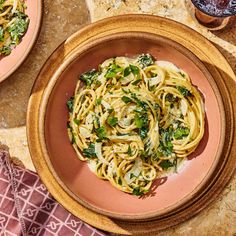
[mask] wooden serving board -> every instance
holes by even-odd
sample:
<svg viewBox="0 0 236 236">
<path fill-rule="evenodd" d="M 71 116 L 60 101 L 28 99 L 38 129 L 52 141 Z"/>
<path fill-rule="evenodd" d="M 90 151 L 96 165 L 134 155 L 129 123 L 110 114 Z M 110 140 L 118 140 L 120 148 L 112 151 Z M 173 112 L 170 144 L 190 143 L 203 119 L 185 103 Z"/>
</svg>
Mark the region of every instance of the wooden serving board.
<svg viewBox="0 0 236 236">
<path fill-rule="evenodd" d="M 51 56 L 47 61 L 41 71 L 36 81 L 30 98 L 27 117 L 27 133 L 30 151 L 33 161 L 38 173 L 50 192 L 56 199 L 61 204 L 72 213 L 84 221 L 98 228 L 108 231 L 120 234 L 152 234 L 156 232 L 178 224 L 192 217 L 211 204 L 217 197 L 229 181 L 233 174 L 236 166 L 236 159 L 233 157 L 236 152 L 236 139 L 233 138 L 235 128 L 234 121 L 235 107 L 231 105 L 236 103 L 236 96 L 233 96 L 235 88 L 235 84 L 236 78 L 231 68 L 226 60 L 213 44 L 212 44 L 200 34 L 181 24 L 164 18 L 147 15 L 124 15 L 110 18 L 97 22 L 86 27 L 73 35 L 62 44 Z M 182 207 L 170 213 L 161 216 L 152 220 L 144 221 L 124 221 L 110 218 L 96 213 L 82 206 L 73 198 L 67 194 L 53 176 L 44 157 L 40 140 L 39 115 L 39 109 L 44 91 L 56 69 L 60 64 L 64 62 L 78 45 L 82 46 L 104 36 L 116 33 L 131 32 L 131 31 L 152 33 L 153 34 L 164 36 L 184 46 L 199 58 L 204 64 L 213 77 L 220 91 L 224 105 L 226 120 L 226 132 L 225 143 L 220 160 L 204 190 L 196 195 Z"/>
</svg>

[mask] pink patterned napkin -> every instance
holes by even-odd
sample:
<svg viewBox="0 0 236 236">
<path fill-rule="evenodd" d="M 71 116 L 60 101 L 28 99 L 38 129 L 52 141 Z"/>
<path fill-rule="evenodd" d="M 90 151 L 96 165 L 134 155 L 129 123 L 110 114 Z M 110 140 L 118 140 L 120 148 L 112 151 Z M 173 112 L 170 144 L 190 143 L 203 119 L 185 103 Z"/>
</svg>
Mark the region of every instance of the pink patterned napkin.
<svg viewBox="0 0 236 236">
<path fill-rule="evenodd" d="M 92 227 L 83 222 L 71 214 L 55 201 L 40 180 L 37 174 L 16 165 L 9 161 L 9 155 L 7 150 L 1 150 L 0 146 L 0 235 L 14 236 L 25 235 L 32 235 L 49 236 L 53 235 L 62 236 L 101 236 L 108 235 Z"/>
</svg>

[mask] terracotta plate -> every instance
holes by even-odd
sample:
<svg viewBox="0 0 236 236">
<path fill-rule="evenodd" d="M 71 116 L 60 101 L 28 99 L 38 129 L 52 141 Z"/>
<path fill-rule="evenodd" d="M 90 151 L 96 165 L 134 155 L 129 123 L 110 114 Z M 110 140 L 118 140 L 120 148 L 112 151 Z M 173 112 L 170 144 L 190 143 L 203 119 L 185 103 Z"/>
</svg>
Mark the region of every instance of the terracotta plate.
<svg viewBox="0 0 236 236">
<path fill-rule="evenodd" d="M 197 213 L 214 199 L 230 177 L 234 168 L 231 164 L 229 155 L 231 146 L 233 128 L 232 115 L 233 114 L 229 95 L 221 76 L 214 66 L 209 65 L 203 58 L 201 49 L 193 51 L 191 47 L 191 40 L 184 40 L 183 31 L 192 31 L 177 23 L 157 17 L 129 15 L 102 21 L 88 27 L 74 35 L 56 50 L 46 63 L 38 77 L 30 99 L 27 119 L 29 147 L 36 169 L 49 190 L 59 202 L 74 214 L 94 226 L 117 233 L 136 233 L 153 232 L 176 224 Z M 169 60 L 190 74 L 194 85 L 201 91 L 205 100 L 206 120 L 205 135 L 198 148 L 178 173 L 160 181 L 153 187 L 152 194 L 142 198 L 126 194 L 117 190 L 107 182 L 99 179 L 89 171 L 87 165 L 78 159 L 67 137 L 66 124 L 68 115 L 66 106 L 66 102 L 73 93 L 78 75 L 87 70 L 94 68 L 107 58 L 124 55 L 130 56 L 148 52 L 159 60 Z M 191 32 L 196 37 L 214 51 L 218 52 L 211 44 L 195 32 Z M 228 168 L 227 175 L 223 176 L 226 172 L 221 170 Z M 225 59 L 221 60 L 227 65 Z M 133 28 L 128 28 L 129 23 Z M 176 37 L 170 37 L 170 33 Z M 228 73 L 231 72 L 228 66 Z"/>
<path fill-rule="evenodd" d="M 42 0 L 26 0 L 27 7 L 26 12 L 26 13 L 29 17 L 30 21 L 28 29 L 20 44 L 14 49 L 12 51 L 10 55 L 4 57 L 0 57 L 0 82 L 2 81 L 12 74 L 23 62 L 25 60 L 37 39 L 39 32 L 41 24 L 42 14 Z"/>
<path fill-rule="evenodd" d="M 45 101 L 43 109 L 47 106 L 45 113 L 46 117 L 45 122 L 43 114 L 41 117 L 43 122 L 46 141 L 46 148 L 49 154 L 50 159 L 48 164 L 52 166 L 54 175 L 63 183 L 64 189 L 86 206 L 104 214 L 123 219 L 143 219 L 150 218 L 177 207 L 184 202 L 200 188 L 208 179 L 217 162 L 222 150 L 225 132 L 225 125 L 224 112 L 221 99 L 220 94 L 214 81 L 203 65 L 188 50 L 174 42 L 162 37 L 144 33 L 123 33 L 121 34 L 109 35 L 83 47 L 80 47 L 71 54 L 67 61 L 58 68 L 59 73 L 54 77 L 44 96 Z M 102 180 L 98 178 L 89 170 L 88 165 L 77 158 L 76 154 L 69 141 L 67 133 L 66 125 L 68 117 L 68 111 L 66 105 L 67 100 L 72 96 L 79 75 L 84 72 L 96 67 L 107 59 L 112 57 L 125 55 L 132 56 L 143 53 L 149 53 L 154 56 L 157 60 L 166 60 L 175 64 L 189 74 L 192 79 L 193 84 L 199 88 L 205 99 L 206 121 L 205 134 L 203 140 L 193 155 L 189 156 L 189 160 L 185 165 L 178 173 L 167 178 L 160 179 L 153 185 L 151 193 L 141 198 L 124 193 L 116 189 L 107 181 Z"/>
</svg>

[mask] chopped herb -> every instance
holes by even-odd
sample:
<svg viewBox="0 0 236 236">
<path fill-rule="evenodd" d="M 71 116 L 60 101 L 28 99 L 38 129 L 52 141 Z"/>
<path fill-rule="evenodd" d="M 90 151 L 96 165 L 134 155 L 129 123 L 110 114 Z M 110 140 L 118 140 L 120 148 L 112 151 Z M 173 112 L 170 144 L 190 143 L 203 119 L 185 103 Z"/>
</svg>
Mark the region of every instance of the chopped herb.
<svg viewBox="0 0 236 236">
<path fill-rule="evenodd" d="M 173 140 L 173 126 L 171 125 L 166 129 L 160 128 L 159 131 L 161 138 L 160 143 L 158 149 L 158 157 L 165 156 L 170 156 L 172 154 L 173 150 L 173 145 L 171 141 Z"/>
<path fill-rule="evenodd" d="M 73 96 L 67 101 L 67 105 L 69 112 L 72 112 L 73 111 L 74 97 Z"/>
<path fill-rule="evenodd" d="M 169 141 L 166 143 L 164 144 L 161 140 L 160 142 L 157 153 L 156 154 L 158 158 L 161 157 L 165 156 L 163 157 L 170 156 L 172 154 L 173 150 L 173 145 L 171 141 Z"/>
<path fill-rule="evenodd" d="M 11 52 L 11 46 L 4 46 L 0 48 L 0 54 L 6 55 L 6 56 L 10 54 Z"/>
<path fill-rule="evenodd" d="M 96 116 L 95 115 L 94 124 L 95 128 L 99 128 L 100 126 L 100 121 L 98 117 Z"/>
<path fill-rule="evenodd" d="M 123 102 L 128 103 L 132 102 L 132 99 L 126 96 L 124 96 L 121 98 Z"/>
<path fill-rule="evenodd" d="M 122 69 L 119 65 L 113 64 L 108 68 L 106 75 L 105 73 L 105 78 L 113 78 L 117 76 L 117 72 L 118 73 L 123 71 L 123 67 Z"/>
<path fill-rule="evenodd" d="M 76 141 L 72 128 L 70 125 L 70 123 L 68 120 L 67 125 L 67 129 L 69 129 L 71 135 L 70 140 L 71 144 L 74 144 Z"/>
<path fill-rule="evenodd" d="M 96 106 L 101 105 L 102 99 L 100 98 L 98 99 L 96 99 L 95 104 Z"/>
<path fill-rule="evenodd" d="M 3 10 L 3 6 L 2 6 L 5 1 L 6 0 L 0 0 L 0 10 Z"/>
<path fill-rule="evenodd" d="M 168 160 L 164 160 L 158 165 L 162 166 L 160 167 L 165 170 L 169 168 L 174 166 L 174 164 Z"/>
<path fill-rule="evenodd" d="M 138 57 L 138 62 L 142 68 L 145 68 L 153 64 L 154 64 L 154 60 L 152 56 L 149 54 L 143 54 Z"/>
<path fill-rule="evenodd" d="M 118 123 L 118 118 L 117 117 L 113 117 L 109 116 L 107 119 L 107 123 L 111 126 L 113 127 L 114 126 Z"/>
<path fill-rule="evenodd" d="M 96 79 L 95 82 L 96 85 L 100 86 L 101 85 L 101 81 L 100 81 Z"/>
<path fill-rule="evenodd" d="M 145 139 L 147 137 L 148 129 L 145 127 L 143 127 L 139 129 L 139 134 L 141 138 L 141 139 Z"/>
<path fill-rule="evenodd" d="M 124 75 L 123 73 L 124 77 L 128 77 L 126 76 L 130 75 L 131 71 L 131 68 L 130 67 L 126 67 L 124 70 Z"/>
<path fill-rule="evenodd" d="M 169 128 L 160 132 L 162 132 L 162 142 L 160 142 L 160 147 L 161 145 L 164 155 L 166 156 L 170 155 L 173 151 L 173 145 L 171 141 L 172 139 L 173 131 L 173 127 L 171 126 L 169 126 Z"/>
<path fill-rule="evenodd" d="M 118 131 L 117 136 L 126 136 L 127 135 L 128 136 L 130 134 L 126 134 L 120 133 Z"/>
<path fill-rule="evenodd" d="M 173 166 L 175 167 L 175 171 L 177 174 L 178 161 L 178 159 L 176 155 L 175 154 L 175 158 L 173 162 Z"/>
<path fill-rule="evenodd" d="M 148 107 L 148 106 L 146 102 L 140 100 L 135 93 L 132 93 L 131 96 L 138 106 L 143 108 L 145 111 Z"/>
<path fill-rule="evenodd" d="M 146 163 L 147 161 L 148 156 L 149 158 L 148 152 L 145 150 L 140 150 L 140 155 L 141 159 L 143 159 Z"/>
<path fill-rule="evenodd" d="M 97 157 L 95 151 L 95 144 L 94 143 L 90 143 L 89 147 L 84 149 L 83 150 L 83 155 L 88 158 L 93 158 Z"/>
<path fill-rule="evenodd" d="M 141 191 L 140 192 L 140 187 L 136 187 L 135 189 L 134 187 L 132 194 L 137 196 L 141 196 L 145 193 Z"/>
<path fill-rule="evenodd" d="M 159 150 L 157 150 L 155 157 L 154 155 L 154 160 L 158 161 L 159 159 L 159 158 L 163 156 L 163 152 L 162 152 Z"/>
<path fill-rule="evenodd" d="M 171 141 L 167 141 L 169 142 L 166 142 L 166 146 L 165 146 L 168 151 L 172 153 L 173 151 L 173 145 Z"/>
<path fill-rule="evenodd" d="M 135 115 L 135 119 L 134 119 L 136 127 L 139 128 L 139 134 L 141 138 L 141 139 L 145 139 L 147 137 L 148 129 L 148 115 L 145 111 L 141 110 L 142 111 L 135 111 L 139 113 Z"/>
<path fill-rule="evenodd" d="M 127 152 L 129 156 L 132 156 L 132 151 L 130 146 L 129 144 L 128 151 Z"/>
<path fill-rule="evenodd" d="M 106 135 L 106 131 L 104 126 L 99 127 L 97 130 L 96 128 L 96 132 L 99 138 L 99 142 L 100 141 L 104 139 L 107 139 Z"/>
<path fill-rule="evenodd" d="M 134 75 L 138 75 L 139 73 L 139 68 L 136 66 L 130 64 L 130 68 L 132 72 Z"/>
<path fill-rule="evenodd" d="M 71 144 L 74 144 L 76 141 L 75 137 L 73 132 L 71 132 L 71 136 L 72 134 L 71 139 Z"/>
<path fill-rule="evenodd" d="M 74 121 L 75 124 L 79 125 L 80 124 L 80 120 L 79 120 L 75 118 Z"/>
<path fill-rule="evenodd" d="M 67 124 L 67 128 L 70 129 L 71 129 L 70 122 L 68 120 Z"/>
<path fill-rule="evenodd" d="M 120 177 L 119 176 L 118 183 L 120 185 L 122 185 L 122 181 Z"/>
<path fill-rule="evenodd" d="M 162 135 L 162 139 L 164 144 L 166 145 L 166 144 L 169 140 L 170 142 L 172 137 L 173 131 L 173 127 L 171 126 L 168 127 L 170 128 L 163 130 Z"/>
<path fill-rule="evenodd" d="M 111 109 L 107 109 L 108 113 L 111 114 L 114 110 L 112 107 Z"/>
<path fill-rule="evenodd" d="M 87 87 L 88 86 L 92 86 L 90 85 L 96 80 L 98 75 L 98 71 L 94 69 L 91 70 L 80 75 L 79 79 L 85 83 Z"/>
<path fill-rule="evenodd" d="M 112 78 L 116 76 L 116 74 L 111 68 L 109 69 L 108 69 L 107 73 L 105 75 L 106 78 Z"/>
<path fill-rule="evenodd" d="M 135 124 L 137 127 L 138 128 L 142 128 L 143 127 L 144 121 L 143 120 L 141 115 L 141 117 L 136 114 L 135 117 Z"/>
<path fill-rule="evenodd" d="M 151 86 L 150 87 L 148 82 L 148 86 L 150 91 L 154 91 L 156 87 L 155 85 Z"/>
<path fill-rule="evenodd" d="M 128 94 L 132 91 L 128 90 L 128 91 L 123 88 L 122 87 L 122 91 L 126 94 Z"/>
<path fill-rule="evenodd" d="M 3 27 L 0 26 L 0 42 L 3 42 L 4 40 L 4 32 Z"/>
<path fill-rule="evenodd" d="M 178 102 L 179 98 L 175 96 L 172 94 L 168 93 L 165 97 L 165 100 L 171 102 L 171 103 L 176 102 Z"/>
<path fill-rule="evenodd" d="M 181 94 L 185 97 L 190 96 L 192 96 L 192 94 L 189 90 L 184 87 L 179 87 L 181 86 L 177 87 L 177 88 Z"/>
<path fill-rule="evenodd" d="M 190 130 L 188 129 L 190 128 L 186 128 L 180 127 L 176 129 L 174 133 L 174 138 L 177 139 L 181 139 L 189 135 Z"/>
<path fill-rule="evenodd" d="M 183 77 L 185 78 L 185 74 L 184 73 L 180 71 L 179 74 Z"/>
<path fill-rule="evenodd" d="M 139 107 L 139 108 L 134 109 L 135 112 L 139 113 L 143 113 L 143 109 Z"/>
<path fill-rule="evenodd" d="M 137 79 L 136 81 L 132 82 L 132 85 L 136 85 L 141 81 L 143 80 L 141 79 Z"/>
<path fill-rule="evenodd" d="M 130 173 L 130 179 L 135 178 L 133 177 L 137 178 L 137 176 L 136 176 L 132 173 Z"/>
<path fill-rule="evenodd" d="M 115 86 L 114 85 L 114 84 L 109 84 L 106 86 L 109 90 L 110 89 Z"/>
</svg>

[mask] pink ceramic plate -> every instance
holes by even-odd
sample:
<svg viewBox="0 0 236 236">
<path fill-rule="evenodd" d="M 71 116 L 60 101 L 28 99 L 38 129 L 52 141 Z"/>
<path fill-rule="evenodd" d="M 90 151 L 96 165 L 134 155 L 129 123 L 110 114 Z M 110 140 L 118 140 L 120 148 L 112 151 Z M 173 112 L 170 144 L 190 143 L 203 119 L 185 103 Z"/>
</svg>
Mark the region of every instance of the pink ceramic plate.
<svg viewBox="0 0 236 236">
<path fill-rule="evenodd" d="M 40 125 L 40 140 L 45 153 L 47 163 L 50 168 L 52 173 L 57 179 L 66 192 L 72 196 L 85 206 L 95 211 L 115 218 L 131 220 L 144 219 L 156 217 L 184 206 L 186 202 L 204 190 L 216 166 L 220 156 L 224 142 L 225 130 L 225 115 L 220 94 L 216 85 L 213 79 L 202 63 L 190 52 L 185 48 L 175 42 L 163 37 L 146 33 L 133 33 L 110 35 L 99 39 L 92 43 L 78 47 L 69 55 L 65 63 L 59 66 L 50 81 L 44 93 L 39 113 Z M 124 193 L 116 189 L 108 182 L 97 178 L 89 169 L 86 163 L 79 160 L 76 155 L 69 141 L 66 126 L 68 114 L 66 103 L 74 91 L 78 76 L 83 72 L 95 68 L 106 59 L 116 56 L 133 56 L 141 53 L 149 53 L 154 56 L 157 60 L 166 60 L 173 63 L 188 73 L 190 76 L 194 85 L 201 91 L 205 99 L 206 121 L 205 132 L 204 137 L 196 151 L 192 154 L 178 173 L 157 181 L 153 186 L 151 193 L 141 198 Z"/>
<path fill-rule="evenodd" d="M 30 21 L 28 29 L 20 44 L 14 49 L 12 51 L 10 55 L 4 57 L 0 57 L 0 82 L 2 81 L 12 74 L 23 62 L 25 60 L 37 39 L 39 32 L 41 24 L 42 14 L 42 0 L 26 0 L 27 10 L 26 8 L 26 13 L 29 17 Z"/>
</svg>

